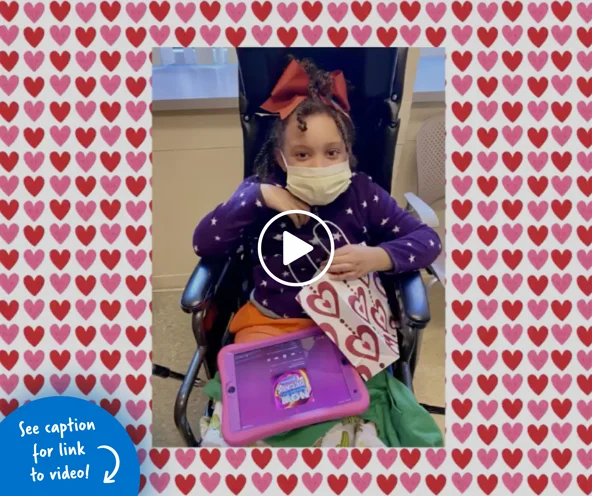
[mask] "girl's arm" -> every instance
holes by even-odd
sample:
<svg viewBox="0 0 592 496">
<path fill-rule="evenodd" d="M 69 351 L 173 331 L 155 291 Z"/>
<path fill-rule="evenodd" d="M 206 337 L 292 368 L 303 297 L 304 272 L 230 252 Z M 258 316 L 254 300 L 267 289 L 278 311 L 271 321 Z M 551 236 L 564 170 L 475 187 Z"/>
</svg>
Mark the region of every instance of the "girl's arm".
<svg viewBox="0 0 592 496">
<path fill-rule="evenodd" d="M 201 257 L 221 257 L 225 258 L 236 252 L 240 244 L 244 230 L 258 218 L 265 207 L 262 200 L 260 184 L 251 178 L 247 178 L 226 202 L 219 205 L 202 219 L 196 228 L 193 235 L 193 246 L 195 253 Z"/>
<path fill-rule="evenodd" d="M 373 182 L 366 176 L 363 180 L 363 194 L 365 201 L 362 206 L 366 212 L 367 231 L 373 244 L 384 249 L 391 259 L 393 269 L 388 273 L 402 273 L 425 268 L 432 264 L 441 252 L 441 241 L 435 231 L 420 221 L 405 209 L 401 208 L 390 194 Z"/>
</svg>

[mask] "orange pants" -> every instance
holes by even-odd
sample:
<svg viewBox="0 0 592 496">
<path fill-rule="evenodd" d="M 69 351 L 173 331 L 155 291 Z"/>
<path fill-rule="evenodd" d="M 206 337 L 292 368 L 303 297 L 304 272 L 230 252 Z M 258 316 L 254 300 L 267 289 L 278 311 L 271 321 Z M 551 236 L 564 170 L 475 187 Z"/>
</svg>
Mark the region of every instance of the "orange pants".
<svg viewBox="0 0 592 496">
<path fill-rule="evenodd" d="M 230 323 L 229 331 L 235 335 L 234 343 L 243 343 L 267 339 L 302 330 L 315 325 L 313 320 L 305 318 L 299 318 L 277 319 L 268 317 L 264 315 L 250 302 L 241 307 Z"/>
</svg>

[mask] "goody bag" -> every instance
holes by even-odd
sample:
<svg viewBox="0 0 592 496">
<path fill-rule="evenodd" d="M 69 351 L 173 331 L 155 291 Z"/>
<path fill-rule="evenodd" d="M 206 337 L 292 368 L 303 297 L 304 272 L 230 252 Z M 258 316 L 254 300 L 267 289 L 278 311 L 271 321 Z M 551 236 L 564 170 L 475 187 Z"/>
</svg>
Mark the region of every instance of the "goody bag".
<svg viewBox="0 0 592 496">
<path fill-rule="evenodd" d="M 329 337 L 356 369 L 363 379 L 368 380 L 398 360 L 399 352 L 396 323 L 389 306 L 386 292 L 377 273 L 371 273 L 362 278 L 351 281 L 333 281 L 326 275 L 313 283 L 304 286 L 297 296 L 297 300 L 309 316 Z M 339 231 L 346 242 L 351 244 L 341 229 L 333 223 L 326 220 L 326 224 Z M 314 231 L 315 237 L 320 245 L 329 253 L 327 248 Z M 307 255 L 310 262 L 318 269 L 311 258 Z M 295 274 L 290 268 L 293 277 L 298 280 Z"/>
</svg>

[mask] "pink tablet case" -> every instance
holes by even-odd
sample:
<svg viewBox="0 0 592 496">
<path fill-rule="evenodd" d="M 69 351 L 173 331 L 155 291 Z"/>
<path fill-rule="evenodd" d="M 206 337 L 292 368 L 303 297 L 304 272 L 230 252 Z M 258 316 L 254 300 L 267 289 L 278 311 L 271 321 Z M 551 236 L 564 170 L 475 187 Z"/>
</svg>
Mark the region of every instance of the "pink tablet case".
<svg viewBox="0 0 592 496">
<path fill-rule="evenodd" d="M 218 365 L 221 377 L 223 410 L 222 421 L 222 436 L 230 446 L 244 446 L 265 438 L 304 426 L 363 413 L 369 407 L 369 395 L 361 377 L 330 339 L 317 326 L 309 329 L 283 336 L 253 343 L 235 344 L 224 347 L 218 355 Z"/>
</svg>

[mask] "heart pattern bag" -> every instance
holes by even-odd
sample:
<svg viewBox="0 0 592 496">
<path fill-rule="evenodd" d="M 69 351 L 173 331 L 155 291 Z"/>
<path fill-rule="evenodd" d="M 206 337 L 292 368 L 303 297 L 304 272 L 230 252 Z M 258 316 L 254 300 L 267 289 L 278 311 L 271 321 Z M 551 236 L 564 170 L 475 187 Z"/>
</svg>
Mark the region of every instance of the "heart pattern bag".
<svg viewBox="0 0 592 496">
<path fill-rule="evenodd" d="M 386 292 L 377 273 L 373 273 L 352 281 L 340 281 L 330 280 L 327 274 L 315 282 L 303 287 L 297 296 L 297 300 L 309 316 L 330 338 L 357 370 L 364 379 L 368 380 L 398 360 L 399 356 L 396 323 L 389 306 Z M 325 222 L 338 231 L 346 242 L 350 244 L 342 230 L 333 222 Z M 328 254 L 327 248 L 315 233 L 315 237 Z M 309 256 L 309 262 L 314 263 Z"/>
</svg>

